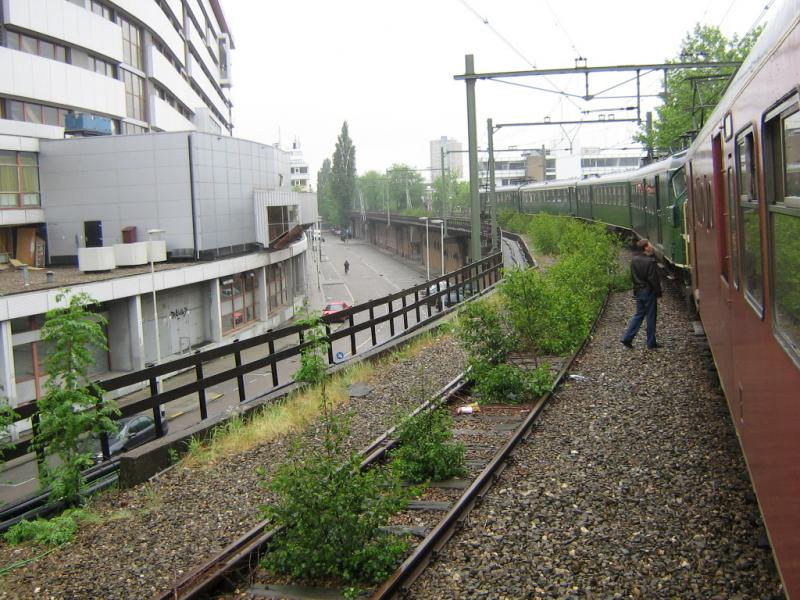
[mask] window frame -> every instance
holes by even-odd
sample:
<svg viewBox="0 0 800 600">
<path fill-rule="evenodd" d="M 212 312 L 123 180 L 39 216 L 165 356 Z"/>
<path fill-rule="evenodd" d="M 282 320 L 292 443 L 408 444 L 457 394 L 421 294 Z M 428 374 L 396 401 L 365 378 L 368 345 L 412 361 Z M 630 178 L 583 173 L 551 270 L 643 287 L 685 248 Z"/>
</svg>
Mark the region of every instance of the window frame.
<svg viewBox="0 0 800 600">
<path fill-rule="evenodd" d="M 799 369 L 800 367 L 800 338 L 793 340 L 780 327 L 776 289 L 776 282 L 775 215 L 784 215 L 800 220 L 800 204 L 786 204 L 785 174 L 785 153 L 784 122 L 789 117 L 800 114 L 800 98 L 797 91 L 792 91 L 772 108 L 764 113 L 762 120 L 762 137 L 761 142 L 764 171 L 764 198 L 767 222 L 766 232 L 767 236 L 769 287 L 770 307 L 772 311 L 772 332 L 775 339 Z M 791 196 L 794 200 L 798 196 Z"/>
</svg>

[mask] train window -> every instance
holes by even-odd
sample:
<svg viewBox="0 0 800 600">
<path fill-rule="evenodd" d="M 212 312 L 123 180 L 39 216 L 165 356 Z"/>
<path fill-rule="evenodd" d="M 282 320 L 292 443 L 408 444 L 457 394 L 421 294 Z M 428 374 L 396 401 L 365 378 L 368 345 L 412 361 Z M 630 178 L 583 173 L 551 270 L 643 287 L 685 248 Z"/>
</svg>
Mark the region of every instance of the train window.
<svg viewBox="0 0 800 600">
<path fill-rule="evenodd" d="M 684 167 L 681 167 L 672 177 L 671 181 L 673 189 L 674 197 L 677 199 L 684 195 L 686 193 L 687 187 L 686 172 Z"/>
<path fill-rule="evenodd" d="M 712 194 L 711 185 L 710 181 L 704 176 L 704 209 L 707 231 L 713 228 Z"/>
<path fill-rule="evenodd" d="M 736 145 L 736 155 L 737 183 L 739 198 L 739 222 L 741 230 L 741 248 L 740 257 L 743 273 L 743 283 L 746 296 L 749 302 L 760 316 L 763 316 L 763 305 L 764 299 L 759 200 L 757 193 L 755 173 L 754 138 L 751 130 L 737 136 Z"/>
<path fill-rule="evenodd" d="M 727 195 L 729 232 L 728 235 L 728 244 L 730 256 L 730 265 L 733 284 L 737 289 L 739 286 L 739 280 L 738 271 L 739 267 L 738 256 L 737 221 L 736 217 L 738 205 L 735 192 L 733 168 L 728 167 L 727 172 Z"/>
<path fill-rule="evenodd" d="M 698 182 L 695 180 L 692 184 L 690 203 L 694 217 L 694 220 L 697 225 L 700 225 L 699 194 Z"/>
<path fill-rule="evenodd" d="M 800 271 L 800 253 L 797 248 L 800 237 L 800 112 L 796 111 L 797 101 L 796 96 L 783 111 L 769 120 L 765 128 L 765 149 L 767 204 L 770 228 L 770 245 L 775 336 L 800 365 L 800 280 L 797 275 Z"/>
<path fill-rule="evenodd" d="M 784 193 L 784 204 L 800 208 L 800 111 L 786 117 L 783 121 Z"/>
</svg>

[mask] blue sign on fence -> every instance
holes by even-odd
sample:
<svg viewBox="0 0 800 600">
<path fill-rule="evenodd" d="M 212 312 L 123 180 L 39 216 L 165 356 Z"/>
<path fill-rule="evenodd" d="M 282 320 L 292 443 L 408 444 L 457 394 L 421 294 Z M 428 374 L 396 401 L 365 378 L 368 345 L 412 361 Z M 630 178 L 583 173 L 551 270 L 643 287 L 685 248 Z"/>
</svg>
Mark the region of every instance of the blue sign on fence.
<svg viewBox="0 0 800 600">
<path fill-rule="evenodd" d="M 336 361 L 340 361 L 344 359 L 345 357 L 345 353 L 340 351 L 336 353 L 335 356 Z"/>
</svg>

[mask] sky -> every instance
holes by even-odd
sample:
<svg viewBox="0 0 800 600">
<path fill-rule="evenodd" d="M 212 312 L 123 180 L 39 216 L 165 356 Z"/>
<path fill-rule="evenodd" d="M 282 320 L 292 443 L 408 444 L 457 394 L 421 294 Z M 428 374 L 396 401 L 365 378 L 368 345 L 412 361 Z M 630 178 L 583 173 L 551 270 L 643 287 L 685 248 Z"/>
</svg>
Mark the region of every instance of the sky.
<svg viewBox="0 0 800 600">
<path fill-rule="evenodd" d="M 235 46 L 231 60 L 234 136 L 288 148 L 297 140 L 309 165 L 313 185 L 324 158 L 331 158 L 344 121 L 356 148 L 357 172 L 384 171 L 396 162 L 428 170 L 430 141 L 446 136 L 467 145 L 466 84 L 453 78 L 465 72 L 465 55 L 473 54 L 477 73 L 573 67 L 577 56 L 585 57 L 589 66 L 660 63 L 677 55 L 683 38 L 698 22 L 718 26 L 726 36 L 745 34 L 760 16 L 762 24 L 774 14 L 775 7 L 761 14 L 775 0 L 671 0 L 668 5 L 648 0 L 398 0 L 221 0 Z M 593 101 L 530 89 L 533 85 L 583 96 L 585 83 L 582 75 L 512 79 L 518 85 L 478 80 L 476 87 L 478 148 L 486 148 L 488 117 L 496 124 L 595 118 L 600 114 L 613 114 L 615 119 L 630 118 L 636 111 L 619 110 L 635 104 L 635 99 L 622 98 Z M 568 126 L 505 127 L 494 134 L 495 149 L 587 147 L 630 148 L 635 126 L 623 123 Z M 590 76 L 591 94 L 619 84 L 610 95 L 635 94 L 635 83 L 623 83 L 631 73 Z M 655 94 L 663 87 L 659 73 L 642 77 L 642 94 Z M 652 110 L 657 99 L 644 99 L 642 108 Z"/>
</svg>

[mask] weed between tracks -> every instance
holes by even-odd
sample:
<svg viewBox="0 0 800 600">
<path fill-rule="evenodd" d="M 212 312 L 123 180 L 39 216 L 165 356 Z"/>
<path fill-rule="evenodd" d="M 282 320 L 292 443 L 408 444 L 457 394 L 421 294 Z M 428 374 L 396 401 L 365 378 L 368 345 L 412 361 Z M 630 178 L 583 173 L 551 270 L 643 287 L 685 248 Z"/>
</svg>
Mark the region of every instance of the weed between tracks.
<svg viewBox="0 0 800 600">
<path fill-rule="evenodd" d="M 259 445 L 301 430 L 321 415 L 322 387 L 318 385 L 307 387 L 290 395 L 282 402 L 265 406 L 247 418 L 236 416 L 215 430 L 210 438 L 203 441 L 193 437 L 188 445 L 188 450 L 182 460 L 183 466 L 190 468 L 209 468 L 224 458 L 245 452 Z M 424 333 L 401 349 L 374 363 L 362 363 L 356 364 L 330 377 L 325 385 L 329 405 L 334 408 L 347 405 L 349 401 L 349 387 L 357 382 L 370 383 L 387 366 L 413 357 L 441 338 L 442 334 Z"/>
</svg>

